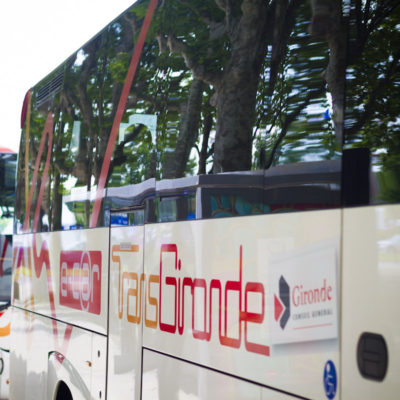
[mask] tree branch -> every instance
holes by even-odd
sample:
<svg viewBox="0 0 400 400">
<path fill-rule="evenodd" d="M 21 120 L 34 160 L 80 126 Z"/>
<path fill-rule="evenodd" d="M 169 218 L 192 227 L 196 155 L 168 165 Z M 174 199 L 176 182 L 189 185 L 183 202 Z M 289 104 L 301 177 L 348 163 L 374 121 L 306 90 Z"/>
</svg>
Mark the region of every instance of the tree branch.
<svg viewBox="0 0 400 400">
<path fill-rule="evenodd" d="M 180 54 L 183 57 L 187 67 L 192 71 L 194 78 L 201 80 L 215 87 L 217 86 L 220 79 L 220 74 L 218 73 L 208 71 L 205 65 L 197 63 L 190 55 L 190 48 L 182 41 L 178 39 L 171 35 L 169 35 L 166 40 L 169 48 L 171 52 Z"/>
<path fill-rule="evenodd" d="M 370 10 L 371 0 L 367 0 L 366 2 L 364 16 L 364 25 L 366 26 L 368 22 L 369 18 Z M 360 7 L 361 9 L 361 5 L 360 3 Z M 361 4 L 361 1 L 360 2 Z"/>
<path fill-rule="evenodd" d="M 325 85 L 323 85 L 318 89 L 313 91 L 309 91 L 303 103 L 298 106 L 294 111 L 287 116 L 283 122 L 281 131 L 272 149 L 271 153 L 267 162 L 265 168 L 266 169 L 270 168 L 274 159 L 276 153 L 280 145 L 287 133 L 289 127 L 292 122 L 297 118 L 301 111 L 307 107 L 312 99 L 318 97 L 323 93 L 325 89 Z"/>
<path fill-rule="evenodd" d="M 366 33 L 368 35 L 374 31 L 393 11 L 395 8 L 399 6 L 399 4 L 398 0 L 388 0 L 386 4 L 379 7 L 377 9 L 374 16 L 371 19 L 371 23 L 367 26 Z"/>
<path fill-rule="evenodd" d="M 296 11 L 305 0 L 294 0 L 289 5 L 287 0 L 281 0 L 276 3 L 275 9 L 275 13 L 271 16 L 274 21 L 273 33 L 272 52 L 270 66 L 270 75 L 267 96 L 271 97 L 275 89 L 279 67 L 286 52 L 285 52 L 289 38 L 295 24 L 295 17 Z M 276 23 L 280 21 L 280 25 Z"/>
<path fill-rule="evenodd" d="M 352 49 L 348 52 L 349 54 L 347 65 L 352 65 L 360 57 L 363 52 L 369 36 L 373 31 L 377 29 L 382 22 L 388 17 L 399 4 L 398 0 L 388 0 L 384 4 L 380 3 L 380 5 L 372 16 L 370 13 L 370 1 L 367 1 L 364 9 L 362 22 L 358 20 L 359 16 L 358 15 L 361 11 L 361 1 L 357 2 L 356 12 L 357 34 L 355 44 Z M 372 21 L 368 24 L 369 19 Z"/>
<path fill-rule="evenodd" d="M 213 125 L 213 118 L 212 114 L 209 110 L 205 116 L 204 115 L 203 130 L 203 138 L 200 152 L 199 153 L 199 165 L 198 174 L 206 174 L 206 163 L 207 159 L 209 156 L 208 145 L 210 133 Z"/>
<path fill-rule="evenodd" d="M 218 21 L 212 18 L 211 14 L 202 9 L 198 9 L 200 8 L 194 6 L 192 0 L 179 0 L 180 4 L 184 4 L 188 7 L 197 15 L 202 19 L 204 23 L 210 26 L 215 23 L 218 23 Z"/>
<path fill-rule="evenodd" d="M 223 11 L 226 13 L 228 5 L 228 0 L 215 0 L 216 5 Z"/>
<path fill-rule="evenodd" d="M 393 60 L 387 68 L 387 72 L 384 79 L 380 80 L 379 82 L 370 94 L 368 102 L 364 108 L 364 112 L 358 120 L 352 127 L 345 130 L 345 134 L 348 138 L 353 135 L 363 128 L 366 123 L 372 118 L 376 110 L 376 104 L 381 94 L 386 92 L 391 79 L 396 72 L 400 70 L 399 64 L 400 56 L 400 50 L 394 56 Z"/>
</svg>

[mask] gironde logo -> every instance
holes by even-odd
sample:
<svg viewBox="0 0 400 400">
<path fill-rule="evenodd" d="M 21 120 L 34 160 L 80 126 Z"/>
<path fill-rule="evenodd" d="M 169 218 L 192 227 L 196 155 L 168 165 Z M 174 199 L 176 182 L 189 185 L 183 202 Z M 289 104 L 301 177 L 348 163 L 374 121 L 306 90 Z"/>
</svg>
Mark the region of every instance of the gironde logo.
<svg viewBox="0 0 400 400">
<path fill-rule="evenodd" d="M 283 331 L 288 321 L 290 316 L 290 287 L 282 275 L 279 280 L 279 298 L 274 294 L 274 311 L 275 319 L 280 325 Z"/>
</svg>

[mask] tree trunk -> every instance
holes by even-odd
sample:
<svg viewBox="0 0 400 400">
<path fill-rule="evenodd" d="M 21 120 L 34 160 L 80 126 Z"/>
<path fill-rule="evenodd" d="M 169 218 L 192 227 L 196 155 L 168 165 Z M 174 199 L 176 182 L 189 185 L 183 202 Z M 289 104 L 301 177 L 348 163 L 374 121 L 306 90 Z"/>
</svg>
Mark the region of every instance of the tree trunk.
<svg viewBox="0 0 400 400">
<path fill-rule="evenodd" d="M 186 109 L 182 117 L 181 127 L 177 141 L 176 149 L 174 153 L 174 177 L 177 178 L 184 176 L 191 150 L 194 146 L 197 140 L 200 122 L 202 100 L 204 87 L 205 85 L 201 80 L 193 79 L 190 90 L 189 97 L 187 103 Z"/>
<path fill-rule="evenodd" d="M 217 117 L 215 147 L 213 173 L 240 170 L 250 170 L 252 162 L 252 131 L 254 123 L 256 98 L 260 72 L 267 49 L 266 39 L 267 15 L 268 8 L 265 0 L 250 1 L 244 0 L 242 4 L 242 15 L 239 22 L 230 34 L 230 39 L 232 47 L 230 60 L 224 70 L 222 78 L 215 87 L 217 99 Z"/>
<path fill-rule="evenodd" d="M 341 2 L 338 0 L 312 0 L 311 4 L 312 10 L 312 19 L 310 27 L 310 33 L 315 36 L 324 37 L 328 44 L 330 52 L 329 57 L 329 63 L 325 72 L 325 79 L 332 97 L 333 115 L 334 126 L 337 145 L 341 147 L 343 134 L 344 102 L 345 72 L 346 64 L 346 52 L 342 50 L 346 47 L 346 37 L 345 30 L 342 23 L 342 17 Z"/>
<path fill-rule="evenodd" d="M 199 165 L 198 174 L 206 174 L 206 165 L 207 159 L 209 155 L 208 145 L 210 134 L 213 124 L 213 117 L 211 112 L 208 112 L 204 117 L 204 122 L 202 138 L 202 144 L 199 157 Z"/>
</svg>

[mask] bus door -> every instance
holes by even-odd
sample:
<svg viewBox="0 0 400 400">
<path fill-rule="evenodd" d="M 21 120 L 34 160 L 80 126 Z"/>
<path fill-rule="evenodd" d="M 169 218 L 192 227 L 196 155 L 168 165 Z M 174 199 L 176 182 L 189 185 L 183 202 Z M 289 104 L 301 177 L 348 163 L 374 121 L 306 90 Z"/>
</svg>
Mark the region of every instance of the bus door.
<svg viewBox="0 0 400 400">
<path fill-rule="evenodd" d="M 136 208 L 111 212 L 109 278 L 109 308 L 108 331 L 107 398 L 140 398 L 142 329 L 141 323 L 142 319 L 142 299 L 145 288 L 145 278 L 143 272 L 144 216 L 144 208 Z"/>
</svg>

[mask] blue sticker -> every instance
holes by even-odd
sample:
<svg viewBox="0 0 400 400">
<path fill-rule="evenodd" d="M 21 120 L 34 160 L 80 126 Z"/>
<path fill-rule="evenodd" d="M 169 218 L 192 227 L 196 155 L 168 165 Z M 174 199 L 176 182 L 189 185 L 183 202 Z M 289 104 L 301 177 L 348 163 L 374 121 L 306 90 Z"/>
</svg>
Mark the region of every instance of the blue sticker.
<svg viewBox="0 0 400 400">
<path fill-rule="evenodd" d="M 334 399 L 337 389 L 337 376 L 336 369 L 334 363 L 330 360 L 328 361 L 327 361 L 324 368 L 323 381 L 325 392 L 328 399 Z"/>
</svg>

